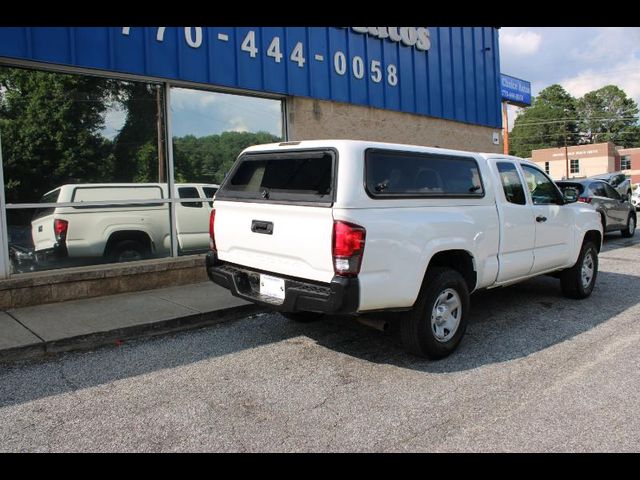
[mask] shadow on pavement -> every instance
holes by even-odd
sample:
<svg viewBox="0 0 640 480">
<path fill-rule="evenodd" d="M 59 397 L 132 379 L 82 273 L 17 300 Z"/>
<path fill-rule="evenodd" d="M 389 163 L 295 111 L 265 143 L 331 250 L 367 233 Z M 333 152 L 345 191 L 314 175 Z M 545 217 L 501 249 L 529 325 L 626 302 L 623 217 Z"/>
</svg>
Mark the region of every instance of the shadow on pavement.
<svg viewBox="0 0 640 480">
<path fill-rule="evenodd" d="M 277 314 L 261 314 L 240 320 L 151 339 L 142 339 L 126 343 L 117 348 L 107 347 L 92 351 L 61 354 L 48 361 L 23 362 L 0 366 L 0 407 L 22 403 L 50 396 L 111 383 L 118 380 L 214 359 L 281 342 L 297 342 L 296 337 L 306 337 L 322 347 L 365 361 L 432 373 L 458 372 L 525 357 L 590 330 L 639 303 L 640 277 L 601 270 L 592 296 L 584 300 L 570 300 L 562 296 L 558 280 L 550 277 L 539 277 L 510 287 L 480 292 L 472 296 L 472 308 L 468 329 L 457 351 L 449 357 L 439 361 L 430 361 L 405 354 L 397 331 L 381 332 L 362 325 L 350 318 L 333 317 L 306 325 L 292 322 Z M 265 349 L 266 358 L 273 353 Z"/>
</svg>

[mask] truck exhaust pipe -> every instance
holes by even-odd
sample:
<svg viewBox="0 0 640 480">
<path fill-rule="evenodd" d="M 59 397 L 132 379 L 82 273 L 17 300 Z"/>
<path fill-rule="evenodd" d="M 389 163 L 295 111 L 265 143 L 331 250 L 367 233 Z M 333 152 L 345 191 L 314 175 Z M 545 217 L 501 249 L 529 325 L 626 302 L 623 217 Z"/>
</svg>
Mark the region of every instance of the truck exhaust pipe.
<svg viewBox="0 0 640 480">
<path fill-rule="evenodd" d="M 380 331 L 387 331 L 389 326 L 389 321 L 382 319 L 370 318 L 358 316 L 357 321 L 362 324 Z"/>
</svg>

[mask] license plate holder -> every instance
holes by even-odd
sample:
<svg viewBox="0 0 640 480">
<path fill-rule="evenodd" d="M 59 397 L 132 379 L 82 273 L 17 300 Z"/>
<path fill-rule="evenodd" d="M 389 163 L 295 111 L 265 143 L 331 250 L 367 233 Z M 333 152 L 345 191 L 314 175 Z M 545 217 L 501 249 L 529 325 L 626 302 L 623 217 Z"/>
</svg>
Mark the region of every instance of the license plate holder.
<svg viewBox="0 0 640 480">
<path fill-rule="evenodd" d="M 279 278 L 263 274 L 260 274 L 259 283 L 260 281 L 260 294 L 270 297 L 276 298 L 280 300 L 285 300 L 285 283 L 284 279 Z"/>
</svg>

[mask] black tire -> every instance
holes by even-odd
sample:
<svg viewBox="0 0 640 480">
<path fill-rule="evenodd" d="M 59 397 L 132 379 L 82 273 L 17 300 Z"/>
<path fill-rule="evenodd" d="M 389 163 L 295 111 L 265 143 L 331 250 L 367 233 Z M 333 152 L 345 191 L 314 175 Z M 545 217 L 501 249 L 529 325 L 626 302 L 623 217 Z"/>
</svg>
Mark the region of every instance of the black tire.
<svg viewBox="0 0 640 480">
<path fill-rule="evenodd" d="M 579 256 L 574 266 L 561 272 L 560 278 L 563 295 L 569 298 L 578 299 L 584 299 L 591 295 L 597 278 L 598 268 L 598 253 L 596 245 L 593 242 L 587 241 L 583 245 Z M 583 283 L 582 268 L 589 253 L 591 255 L 593 272 L 587 284 Z"/>
<path fill-rule="evenodd" d="M 400 327 L 402 342 L 407 352 L 422 357 L 433 359 L 441 359 L 451 354 L 457 347 L 466 331 L 469 306 L 469 292 L 466 282 L 460 273 L 450 268 L 437 267 L 428 270 L 417 300 L 412 310 L 403 314 Z M 451 312 L 458 316 L 458 323 L 455 329 L 448 330 L 432 318 L 439 299 L 446 299 L 447 295 L 459 304 L 459 310 L 454 308 Z M 437 338 L 436 331 L 439 327 L 443 329 L 440 334 L 442 338 Z M 458 295 L 457 299 L 450 293 L 452 290 Z"/>
<path fill-rule="evenodd" d="M 320 320 L 324 317 L 324 314 L 315 312 L 280 312 L 284 317 L 290 320 L 294 321 L 298 323 L 308 323 Z"/>
<path fill-rule="evenodd" d="M 117 243 L 111 248 L 107 256 L 110 262 L 115 263 L 142 260 L 149 257 L 149 251 L 144 245 L 134 240 L 125 240 Z"/>
<path fill-rule="evenodd" d="M 627 224 L 626 228 L 621 230 L 621 233 L 622 237 L 626 238 L 630 238 L 634 236 L 636 227 L 636 217 L 631 214 L 630 213 L 627 220 Z"/>
</svg>

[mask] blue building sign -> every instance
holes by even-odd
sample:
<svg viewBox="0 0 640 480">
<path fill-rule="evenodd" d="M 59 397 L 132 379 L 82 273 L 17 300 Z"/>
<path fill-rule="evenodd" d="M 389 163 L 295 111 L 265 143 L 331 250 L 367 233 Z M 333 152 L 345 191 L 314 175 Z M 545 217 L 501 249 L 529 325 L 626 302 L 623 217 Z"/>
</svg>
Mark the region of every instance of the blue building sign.
<svg viewBox="0 0 640 480">
<path fill-rule="evenodd" d="M 499 50 L 497 29 L 490 27 L 0 27 L 0 62 L 6 64 L 17 59 L 140 75 L 162 79 L 187 81 L 259 92 L 317 98 L 418 114 L 498 128 L 501 124 L 500 109 Z"/>
<path fill-rule="evenodd" d="M 501 74 L 501 88 L 502 100 L 515 105 L 522 106 L 531 106 L 531 86 L 530 82 L 503 74 Z"/>
</svg>

